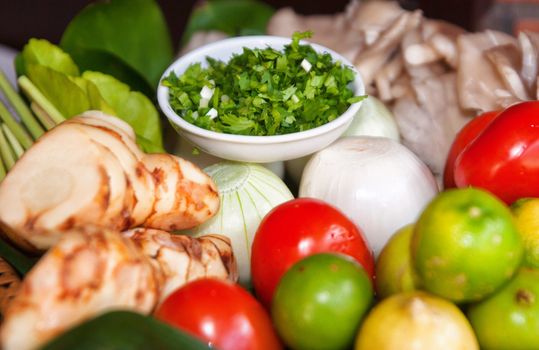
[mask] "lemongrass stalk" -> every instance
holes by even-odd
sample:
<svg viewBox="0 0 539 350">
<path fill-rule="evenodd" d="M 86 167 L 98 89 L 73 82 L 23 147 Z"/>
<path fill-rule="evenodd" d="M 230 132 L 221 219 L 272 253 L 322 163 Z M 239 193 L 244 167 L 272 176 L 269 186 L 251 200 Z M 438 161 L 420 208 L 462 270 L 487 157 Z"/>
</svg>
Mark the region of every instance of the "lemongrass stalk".
<svg viewBox="0 0 539 350">
<path fill-rule="evenodd" d="M 47 131 L 53 128 L 56 124 L 43 108 L 40 107 L 37 103 L 33 102 L 31 102 L 30 108 L 40 121 Z"/>
<path fill-rule="evenodd" d="M 24 152 L 24 150 L 16 138 L 8 127 L 4 124 L 2 124 L 1 127 L 9 143 L 10 144 L 16 159 L 20 158 Z"/>
<path fill-rule="evenodd" d="M 0 156 L 0 181 L 1 181 L 5 178 L 6 174 L 6 169 L 2 160 Z"/>
<path fill-rule="evenodd" d="M 7 126 L 12 132 L 23 147 L 24 149 L 28 149 L 32 145 L 33 141 L 31 137 L 27 132 L 18 122 L 9 111 L 5 105 L 0 101 L 0 118 Z"/>
<path fill-rule="evenodd" d="M 67 119 L 58 110 L 39 90 L 26 76 L 20 76 L 18 80 L 19 85 L 23 91 L 30 99 L 41 107 L 50 117 L 56 124 L 59 124 Z"/>
<path fill-rule="evenodd" d="M 0 155 L 7 169 L 8 170 L 12 168 L 15 163 L 15 159 L 10 146 L 3 131 L 3 128 L 0 128 Z"/>
<path fill-rule="evenodd" d="M 39 124 L 26 104 L 18 93 L 16 92 L 7 79 L 3 71 L 0 69 L 0 90 L 4 93 L 8 100 L 15 110 L 20 117 L 22 121 L 27 128 L 34 139 L 36 139 L 41 136 L 44 132 L 43 128 Z"/>
</svg>

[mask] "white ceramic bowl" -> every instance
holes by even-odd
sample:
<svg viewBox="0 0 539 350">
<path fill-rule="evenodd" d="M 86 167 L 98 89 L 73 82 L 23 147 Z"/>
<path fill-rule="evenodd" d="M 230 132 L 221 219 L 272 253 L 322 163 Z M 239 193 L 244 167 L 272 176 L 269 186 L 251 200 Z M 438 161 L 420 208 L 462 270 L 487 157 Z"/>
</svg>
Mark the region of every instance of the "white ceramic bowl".
<svg viewBox="0 0 539 350">
<path fill-rule="evenodd" d="M 219 133 L 198 127 L 186 121 L 173 111 L 169 103 L 169 89 L 160 83 L 157 93 L 158 100 L 160 107 L 178 133 L 206 152 L 225 159 L 240 161 L 264 163 L 298 158 L 315 152 L 326 147 L 342 135 L 350 124 L 360 107 L 361 102 L 352 104 L 342 115 L 327 124 L 305 131 L 282 135 L 268 136 L 250 136 Z M 280 50 L 287 44 L 291 42 L 290 38 L 267 36 L 246 36 L 227 39 L 206 45 L 188 53 L 177 60 L 164 72 L 162 79 L 168 76 L 172 70 L 179 76 L 193 63 L 201 62 L 203 67 L 207 66 L 206 61 L 207 56 L 227 62 L 233 54 L 242 52 L 243 47 L 252 48 L 264 48 L 268 46 Z M 332 55 L 334 61 L 339 61 L 353 69 L 356 76 L 355 80 L 351 83 L 351 87 L 356 95 L 364 95 L 364 85 L 360 76 L 349 61 L 337 53 L 320 45 L 310 44 L 317 52 L 326 52 Z"/>
</svg>

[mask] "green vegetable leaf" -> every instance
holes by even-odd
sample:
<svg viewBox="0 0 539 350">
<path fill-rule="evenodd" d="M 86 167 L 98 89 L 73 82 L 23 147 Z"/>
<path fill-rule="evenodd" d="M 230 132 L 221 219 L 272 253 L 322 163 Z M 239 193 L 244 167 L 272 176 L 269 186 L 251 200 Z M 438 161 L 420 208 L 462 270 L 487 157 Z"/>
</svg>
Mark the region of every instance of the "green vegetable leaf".
<svg viewBox="0 0 539 350">
<path fill-rule="evenodd" d="M 25 71 L 31 83 L 26 85 L 33 88 L 32 99 L 48 111 L 45 104 L 50 104 L 60 118 L 69 118 L 91 109 L 100 110 L 108 114 L 117 116 L 130 124 L 137 135 L 137 141 L 143 150 L 149 152 L 163 152 L 162 136 L 159 115 L 154 105 L 146 96 L 139 92 L 131 91 L 129 86 L 109 75 L 102 73 L 87 71 L 80 77 L 78 69 L 69 56 L 58 47 L 44 40 L 36 40 L 32 39 L 25 47 L 18 62 L 21 70 Z M 37 98 L 36 91 L 44 98 Z M 32 92 L 23 86 L 23 91 Z M 58 59 L 50 59 L 54 56 Z"/>
<path fill-rule="evenodd" d="M 61 113 L 64 117 L 68 118 L 74 116 L 90 109 L 90 103 L 85 91 L 78 86 L 70 77 L 53 69 L 41 65 L 33 64 L 26 65 L 26 70 L 29 78 L 41 92 Z"/>
<path fill-rule="evenodd" d="M 22 276 L 26 275 L 26 274 L 33 266 L 36 262 L 38 258 L 32 258 L 27 256 L 22 252 L 17 249 L 5 241 L 0 237 L 0 256 L 6 261 Z"/>
<path fill-rule="evenodd" d="M 202 6 L 195 9 L 191 15 L 182 39 L 184 45 L 188 42 L 194 33 L 200 31 L 207 31 L 214 30 L 221 31 L 232 36 L 243 35 L 248 35 L 265 34 L 266 27 L 269 20 L 274 13 L 274 9 L 268 5 L 254 0 L 215 0 L 213 1 L 208 1 Z"/>
<path fill-rule="evenodd" d="M 163 153 L 165 152 L 163 146 L 160 144 L 155 143 L 139 135 L 137 135 L 137 143 L 142 150 L 146 153 Z"/>
<path fill-rule="evenodd" d="M 207 350 L 211 348 L 192 336 L 174 328 L 151 317 L 127 311 L 113 311 L 88 321 L 62 334 L 44 346 L 41 350 L 92 350 L 96 349 L 119 350 L 139 350 L 143 349 L 172 350 L 180 349 L 185 350 Z"/>
<path fill-rule="evenodd" d="M 290 48 L 294 51 L 299 51 L 300 47 L 299 41 L 303 39 L 307 39 L 312 37 L 313 33 L 312 31 L 307 31 L 305 32 L 295 32 L 292 37 L 292 42 L 290 46 Z"/>
<path fill-rule="evenodd" d="M 137 135 L 137 141 L 144 151 L 163 152 L 162 136 L 159 115 L 155 107 L 149 99 L 141 93 L 130 90 L 129 86 L 108 75 L 97 72 L 87 71 L 83 73 L 82 77 L 95 85 L 106 103 L 114 110 L 116 115 L 130 124 Z"/>
<path fill-rule="evenodd" d="M 52 69 L 58 72 L 74 76 L 80 75 L 78 67 L 70 56 L 58 47 L 43 39 L 38 39 L 32 38 L 25 46 L 20 56 L 23 64 L 21 66 L 19 70 L 20 75 L 26 74 L 26 66 L 31 64 L 44 66 Z"/>
<path fill-rule="evenodd" d="M 155 90 L 142 74 L 132 68 L 121 59 L 117 57 L 113 54 L 102 50 L 79 48 L 74 48 L 69 52 L 78 65 L 81 71 L 85 71 L 89 70 L 94 71 L 98 71 L 112 76 L 130 86 L 132 90 L 139 91 L 152 99 L 155 94 Z"/>
<path fill-rule="evenodd" d="M 81 59 L 80 50 L 95 50 L 99 52 L 106 52 L 120 59 L 137 72 L 153 87 L 157 87 L 161 75 L 173 58 L 172 46 L 169 32 L 161 10 L 155 0 L 113 0 L 91 4 L 84 9 L 70 22 L 64 33 L 61 42 L 61 47 L 69 53 L 76 53 L 74 59 Z M 102 57 L 96 57 L 94 52 L 94 56 L 85 58 L 84 63 L 84 69 L 114 73 Z"/>
</svg>

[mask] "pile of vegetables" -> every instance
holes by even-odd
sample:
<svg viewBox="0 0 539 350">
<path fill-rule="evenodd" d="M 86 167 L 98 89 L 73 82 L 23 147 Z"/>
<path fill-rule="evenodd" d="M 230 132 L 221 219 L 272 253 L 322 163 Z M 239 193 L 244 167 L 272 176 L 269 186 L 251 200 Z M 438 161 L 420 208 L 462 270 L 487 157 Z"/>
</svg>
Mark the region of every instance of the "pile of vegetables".
<svg viewBox="0 0 539 350">
<path fill-rule="evenodd" d="M 39 141 L 27 150 L 0 184 L 0 221 L 4 232 L 14 245 L 31 252 L 47 251 L 27 275 L 5 314 L 0 340 L 4 349 L 32 349 L 71 326 L 111 308 L 126 308 L 143 313 L 150 313 L 158 302 L 179 286 L 193 279 L 208 276 L 237 280 L 237 269 L 229 238 L 217 235 L 207 235 L 197 238 L 170 235 L 169 231 L 190 228 L 207 220 L 217 212 L 219 201 L 214 182 L 192 163 L 168 154 L 144 154 L 135 143 L 134 130 L 120 119 L 97 112 L 88 112 L 60 124 L 40 137 Z M 124 231 L 138 226 L 134 231 Z"/>
<path fill-rule="evenodd" d="M 278 205 L 294 198 L 292 194 L 284 182 L 269 170 L 260 165 L 231 162 L 221 162 L 203 169 L 211 177 L 217 186 L 221 205 L 217 214 L 207 221 L 191 229 L 181 232 L 197 237 L 205 234 L 218 233 L 228 236 L 231 240 L 239 270 L 239 282 L 248 287 L 251 282 L 250 263 L 253 238 L 262 218 L 272 209 Z"/>
<path fill-rule="evenodd" d="M 159 77 L 172 59 L 172 46 L 165 21 L 158 5 L 152 0 L 139 0 L 133 1 L 117 0 L 107 4 L 94 4 L 86 8 L 73 19 L 64 33 L 59 47 L 41 39 L 31 39 L 18 56 L 15 63 L 20 88 L 29 102 L 28 106 L 10 85 L 4 74 L 0 71 L 0 90 L 11 106 L 0 103 L 0 116 L 4 125 L 0 134 L 1 153 L 0 178 L 12 167 L 14 163 L 30 145 L 46 131 L 65 120 L 91 109 L 102 111 L 125 120 L 135 130 L 137 143 L 146 152 L 163 152 L 162 130 L 158 111 L 153 102 Z"/>
<path fill-rule="evenodd" d="M 70 25 L 59 46 L 33 38 L 18 57 L 19 85 L 29 104 L 0 76 L 0 86 L 12 108 L 0 108 L 0 163 L 10 168 L 0 184 L 0 253 L 24 279 L 3 313 L 0 341 L 3 349 L 135 348 L 190 349 L 397 349 L 538 349 L 539 195 L 537 190 L 539 101 L 522 102 L 475 118 L 458 134 L 445 161 L 444 186 L 437 184 L 429 167 L 401 143 L 393 115 L 377 98 L 369 97 L 348 132 L 334 144 L 304 160 L 307 168 L 298 167 L 299 198 L 295 198 L 285 182 L 261 165 L 223 162 L 205 168 L 163 151 L 159 119 L 152 101 L 160 70 L 172 59 L 158 6 L 151 0 L 117 0 L 88 7 Z M 245 31 L 230 23 L 217 26 L 206 20 L 216 7 L 238 14 L 250 8 L 265 22 L 269 17 L 268 8 L 249 0 L 212 1 L 195 11 L 186 34 L 195 40 L 198 29 L 222 29 L 231 35 L 264 28 L 248 21 Z M 133 19 L 160 37 L 145 54 L 124 42 L 105 40 L 111 31 L 125 32 Z M 147 54 L 157 57 L 146 71 L 143 64 Z M 104 18 L 103 26 L 81 34 L 97 22 L 96 18 Z M 149 37 L 139 33 L 140 41 Z"/>
<path fill-rule="evenodd" d="M 219 206 L 216 189 L 211 179 L 192 164 L 174 156 L 166 154 L 143 154 L 136 145 L 133 131 L 129 125 L 114 117 L 98 113 L 86 112 L 59 125 L 41 137 L 14 166 L 0 185 L 0 219 L 5 232 L 14 243 L 29 251 L 42 251 L 51 247 L 66 230 L 94 225 L 120 231 L 139 226 L 170 231 L 190 228 L 203 222 L 215 214 Z"/>
</svg>

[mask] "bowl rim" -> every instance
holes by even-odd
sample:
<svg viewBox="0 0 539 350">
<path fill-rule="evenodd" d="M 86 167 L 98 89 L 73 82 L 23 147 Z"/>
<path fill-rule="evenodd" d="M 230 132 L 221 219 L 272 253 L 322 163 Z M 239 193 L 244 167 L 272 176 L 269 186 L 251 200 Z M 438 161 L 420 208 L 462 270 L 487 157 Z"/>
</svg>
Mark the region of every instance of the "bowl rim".
<svg viewBox="0 0 539 350">
<path fill-rule="evenodd" d="M 203 62 L 206 56 L 212 57 L 212 53 L 231 46 L 262 47 L 261 42 L 267 46 L 288 44 L 293 40 L 287 37 L 263 35 L 252 35 L 228 38 L 204 45 L 191 51 L 175 60 L 162 74 L 157 91 L 157 97 L 160 108 L 170 122 L 179 127 L 183 131 L 209 140 L 249 144 L 269 144 L 280 143 L 312 138 L 329 132 L 351 121 L 359 110 L 362 101 L 351 104 L 348 109 L 335 119 L 322 125 L 308 130 L 279 135 L 244 135 L 221 133 L 202 128 L 190 123 L 177 114 L 169 104 L 169 88 L 161 84 L 162 80 L 169 75 L 171 71 L 176 71 L 178 66 L 187 65 L 197 62 Z M 364 84 L 360 73 L 350 61 L 336 52 L 326 47 L 301 39 L 299 43 L 311 45 L 318 52 L 326 52 L 330 54 L 334 61 L 339 61 L 354 71 L 355 79 L 351 82 L 355 95 L 365 95 Z"/>
</svg>

